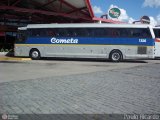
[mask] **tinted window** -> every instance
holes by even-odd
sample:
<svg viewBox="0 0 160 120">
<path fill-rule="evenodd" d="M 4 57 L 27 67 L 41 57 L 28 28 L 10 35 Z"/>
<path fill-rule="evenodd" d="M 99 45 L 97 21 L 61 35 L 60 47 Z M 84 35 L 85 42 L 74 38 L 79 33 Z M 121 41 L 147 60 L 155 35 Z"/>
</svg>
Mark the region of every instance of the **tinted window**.
<svg viewBox="0 0 160 120">
<path fill-rule="evenodd" d="M 151 34 L 149 30 L 150 29 L 140 28 L 51 28 L 47 29 L 31 29 L 29 30 L 30 36 L 35 37 L 42 37 L 46 36 L 59 37 L 103 37 L 120 38 L 151 38 Z M 158 34 L 159 36 L 159 33 Z"/>
<path fill-rule="evenodd" d="M 28 32 L 29 36 L 34 37 L 42 37 L 46 36 L 47 33 L 45 32 L 47 32 L 46 29 L 29 29 Z"/>
<path fill-rule="evenodd" d="M 108 30 L 109 35 L 108 33 L 109 36 L 114 38 L 115 37 L 120 37 L 120 29 L 116 28 L 110 28 L 108 29 L 109 31 Z"/>
<path fill-rule="evenodd" d="M 56 29 L 56 31 L 61 31 L 59 33 L 59 37 L 92 37 L 93 35 L 93 29 L 87 28 L 67 28 L 63 29 L 64 28 L 60 29 Z"/>
<path fill-rule="evenodd" d="M 131 34 L 130 29 L 126 28 L 125 29 L 119 28 L 120 34 L 121 39 L 122 38 L 126 38 L 131 37 Z"/>
<path fill-rule="evenodd" d="M 130 37 L 137 38 L 151 38 L 151 34 L 149 30 L 150 29 L 140 28 L 130 28 L 132 29 L 128 29 L 128 34 L 129 32 Z"/>
<path fill-rule="evenodd" d="M 160 29 L 154 29 L 155 36 L 156 38 L 160 38 Z"/>
<path fill-rule="evenodd" d="M 94 36 L 97 37 L 104 37 L 119 38 L 151 38 L 151 34 L 149 30 L 150 29 L 145 29 L 137 28 L 139 29 L 133 28 L 94 28 Z"/>
<path fill-rule="evenodd" d="M 74 28 L 68 28 L 67 30 L 66 28 L 67 36 L 68 37 L 77 37 L 77 30 Z"/>
<path fill-rule="evenodd" d="M 27 37 L 27 31 L 24 30 L 22 31 L 23 30 L 19 31 L 18 32 L 16 43 L 24 43 Z"/>
<path fill-rule="evenodd" d="M 56 37 L 66 37 L 67 35 L 67 30 L 65 29 L 60 29 L 56 28 L 55 31 Z"/>
<path fill-rule="evenodd" d="M 105 28 L 94 28 L 94 37 L 107 37 L 109 33 L 109 30 Z"/>
<path fill-rule="evenodd" d="M 46 36 L 56 36 L 56 30 L 54 29 L 45 29 L 46 33 L 45 37 Z"/>
<path fill-rule="evenodd" d="M 81 28 L 80 29 L 78 28 L 75 29 L 77 36 L 78 37 L 85 37 L 89 35 L 87 29 Z"/>
</svg>

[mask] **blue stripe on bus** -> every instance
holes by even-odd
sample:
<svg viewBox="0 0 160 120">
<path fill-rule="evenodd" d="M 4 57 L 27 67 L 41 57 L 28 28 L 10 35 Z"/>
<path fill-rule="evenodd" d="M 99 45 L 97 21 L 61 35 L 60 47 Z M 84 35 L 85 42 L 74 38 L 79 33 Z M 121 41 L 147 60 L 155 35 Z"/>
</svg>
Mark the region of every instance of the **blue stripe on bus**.
<svg viewBox="0 0 160 120">
<path fill-rule="evenodd" d="M 154 46 L 155 42 L 154 43 L 154 39 L 142 38 L 140 41 L 140 38 L 76 38 L 72 37 L 74 39 L 78 39 L 78 43 L 76 44 L 97 44 L 102 45 L 100 44 L 104 45 L 102 44 L 113 45 L 139 45 Z M 31 37 L 27 39 L 25 43 L 26 44 L 73 44 L 71 43 L 52 43 L 51 40 L 53 38 L 49 37 L 48 38 L 46 37 L 39 37 L 39 38 L 37 37 L 33 38 L 35 37 Z M 61 37 L 59 38 L 57 37 L 56 39 L 71 39 L 71 37 Z M 143 41 L 144 39 L 145 41 L 145 42 Z"/>
</svg>

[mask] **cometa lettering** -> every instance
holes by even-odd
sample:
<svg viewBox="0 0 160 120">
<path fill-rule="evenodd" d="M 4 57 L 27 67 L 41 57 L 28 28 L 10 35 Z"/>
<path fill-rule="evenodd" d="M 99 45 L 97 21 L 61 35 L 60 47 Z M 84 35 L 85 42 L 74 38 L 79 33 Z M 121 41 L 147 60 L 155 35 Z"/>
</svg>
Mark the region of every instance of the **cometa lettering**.
<svg viewBox="0 0 160 120">
<path fill-rule="evenodd" d="M 71 38 L 69 39 L 62 39 L 52 38 L 51 41 L 51 43 L 56 44 L 77 44 L 78 43 L 78 39 Z"/>
</svg>

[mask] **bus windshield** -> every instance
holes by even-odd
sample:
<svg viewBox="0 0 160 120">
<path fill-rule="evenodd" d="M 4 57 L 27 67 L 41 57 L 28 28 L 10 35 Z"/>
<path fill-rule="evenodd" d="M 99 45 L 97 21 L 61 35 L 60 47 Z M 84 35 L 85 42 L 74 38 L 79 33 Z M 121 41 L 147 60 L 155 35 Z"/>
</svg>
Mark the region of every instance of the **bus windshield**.
<svg viewBox="0 0 160 120">
<path fill-rule="evenodd" d="M 156 38 L 160 38 L 160 29 L 154 29 L 155 36 Z"/>
</svg>

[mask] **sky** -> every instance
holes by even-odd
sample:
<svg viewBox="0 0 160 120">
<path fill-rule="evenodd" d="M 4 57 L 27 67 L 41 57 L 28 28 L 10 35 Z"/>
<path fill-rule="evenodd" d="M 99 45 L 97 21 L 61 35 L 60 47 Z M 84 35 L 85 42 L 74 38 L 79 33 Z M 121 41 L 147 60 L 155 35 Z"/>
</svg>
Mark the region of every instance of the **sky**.
<svg viewBox="0 0 160 120">
<path fill-rule="evenodd" d="M 138 21 L 143 16 L 149 16 L 152 25 L 160 25 L 160 0 L 90 0 L 91 2 L 92 8 L 96 17 L 99 17 L 104 14 L 108 13 L 108 10 L 115 7 L 120 9 L 121 13 L 120 17 L 117 19 L 120 21 L 131 23 L 134 21 Z"/>
</svg>

